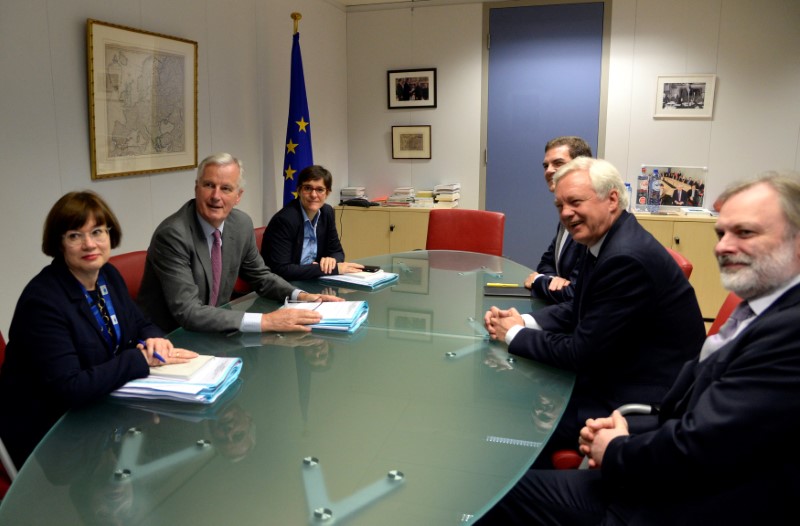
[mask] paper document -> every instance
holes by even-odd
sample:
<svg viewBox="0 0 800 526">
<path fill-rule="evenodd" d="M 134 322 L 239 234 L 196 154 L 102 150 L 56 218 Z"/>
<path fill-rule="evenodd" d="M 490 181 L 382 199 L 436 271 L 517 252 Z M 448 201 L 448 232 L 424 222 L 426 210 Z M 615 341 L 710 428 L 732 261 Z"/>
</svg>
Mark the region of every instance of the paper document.
<svg viewBox="0 0 800 526">
<path fill-rule="evenodd" d="M 394 282 L 398 280 L 398 274 L 379 270 L 375 272 L 361 272 L 324 276 L 319 278 L 319 281 L 329 284 L 340 284 L 344 283 L 368 288 L 372 290 L 377 288 Z"/>
<path fill-rule="evenodd" d="M 150 377 L 158 377 L 184 379 L 188 379 L 202 367 L 215 357 L 208 355 L 200 355 L 188 362 L 179 364 L 171 364 L 150 368 Z"/>
<path fill-rule="evenodd" d="M 342 331 L 351 333 L 361 326 L 368 316 L 368 306 L 366 301 L 345 301 L 343 302 L 310 302 L 288 303 L 281 308 L 288 308 L 314 310 L 322 315 L 322 320 L 316 324 L 310 325 L 311 329 Z"/>
<path fill-rule="evenodd" d="M 151 375 L 147 377 L 130 381 L 110 394 L 114 397 L 172 400 L 205 404 L 210 404 L 217 400 L 224 391 L 237 380 L 242 366 L 242 358 L 229 358 L 214 357 L 187 378 L 183 379 Z"/>
</svg>

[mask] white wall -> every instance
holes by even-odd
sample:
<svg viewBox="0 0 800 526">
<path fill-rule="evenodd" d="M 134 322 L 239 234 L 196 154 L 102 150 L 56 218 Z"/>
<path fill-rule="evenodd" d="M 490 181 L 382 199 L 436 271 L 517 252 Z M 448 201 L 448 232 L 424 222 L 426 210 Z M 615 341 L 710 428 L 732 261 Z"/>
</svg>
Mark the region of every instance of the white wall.
<svg viewBox="0 0 800 526">
<path fill-rule="evenodd" d="M 50 261 L 40 251 L 42 225 L 48 209 L 65 191 L 90 188 L 104 196 L 118 215 L 125 234 L 117 252 L 145 249 L 155 226 L 193 195 L 194 170 L 91 181 L 90 170 L 86 72 L 86 18 L 94 19 L 198 41 L 198 154 L 200 159 L 213 152 L 229 151 L 245 162 L 247 183 L 240 207 L 262 225 L 278 208 L 282 193 L 281 171 L 288 110 L 290 57 L 293 26 L 290 12 L 301 11 L 300 31 L 316 161 L 332 170 L 337 186 L 345 182 L 347 165 L 346 112 L 346 13 L 324 0 L 127 0 L 0 0 L 0 164 L 0 207 L 4 228 L 0 230 L 3 272 L 0 281 L 0 328 L 6 337 L 17 298 L 30 278 Z"/>
</svg>

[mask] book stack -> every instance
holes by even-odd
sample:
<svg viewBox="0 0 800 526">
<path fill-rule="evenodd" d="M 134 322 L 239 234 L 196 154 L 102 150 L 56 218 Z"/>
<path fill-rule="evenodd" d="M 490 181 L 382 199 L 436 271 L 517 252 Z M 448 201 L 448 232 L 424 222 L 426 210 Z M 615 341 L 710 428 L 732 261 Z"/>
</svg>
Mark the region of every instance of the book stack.
<svg viewBox="0 0 800 526">
<path fill-rule="evenodd" d="M 446 184 L 441 184 L 434 187 L 433 193 L 436 208 L 454 208 L 458 206 L 458 202 L 460 198 L 460 183 L 450 183 Z"/>
<path fill-rule="evenodd" d="M 418 208 L 433 208 L 435 203 L 433 195 L 433 190 L 420 190 L 416 192 L 414 203 L 410 206 Z"/>
<path fill-rule="evenodd" d="M 110 395 L 119 398 L 135 398 L 178 401 L 205 404 L 210 404 L 216 401 L 238 378 L 242 365 L 242 358 L 226 358 L 201 355 L 184 364 L 172 364 L 151 368 L 149 377 L 129 381 Z"/>
<path fill-rule="evenodd" d="M 366 194 L 365 187 L 361 186 L 356 186 L 352 187 L 345 187 L 340 190 L 340 200 L 343 202 L 355 198 L 367 198 Z"/>
<path fill-rule="evenodd" d="M 386 206 L 409 206 L 415 202 L 415 198 L 416 192 L 414 187 L 399 187 L 394 189 L 393 193 L 389 197 L 386 202 Z"/>
</svg>

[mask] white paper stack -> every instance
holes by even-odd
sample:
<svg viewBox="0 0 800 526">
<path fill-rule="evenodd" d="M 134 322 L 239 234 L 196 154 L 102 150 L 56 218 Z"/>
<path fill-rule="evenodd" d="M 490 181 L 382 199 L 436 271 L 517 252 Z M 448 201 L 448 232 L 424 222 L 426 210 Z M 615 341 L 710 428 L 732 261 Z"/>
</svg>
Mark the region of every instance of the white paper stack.
<svg viewBox="0 0 800 526">
<path fill-rule="evenodd" d="M 301 302 L 287 303 L 281 308 L 288 308 L 314 310 L 322 315 L 322 320 L 318 323 L 309 326 L 313 329 L 352 333 L 356 331 L 363 323 L 367 318 L 369 309 L 366 301 L 346 301 L 342 302 Z"/>
<path fill-rule="evenodd" d="M 353 187 L 345 187 L 340 190 L 340 195 L 342 202 L 349 199 L 362 197 L 366 199 L 366 192 L 365 187 L 361 186 L 355 186 Z"/>
<path fill-rule="evenodd" d="M 133 380 L 111 393 L 111 396 L 122 398 L 136 398 L 170 400 L 204 404 L 212 404 L 238 378 L 242 365 L 241 358 L 226 358 L 205 356 L 201 355 L 186 364 L 174 364 L 151 368 L 151 374 L 146 378 Z M 186 373 L 198 364 L 192 362 L 199 360 L 200 367 L 190 373 Z"/>
<path fill-rule="evenodd" d="M 345 284 L 374 290 L 383 286 L 397 281 L 400 276 L 396 273 L 386 272 L 382 270 L 374 272 L 360 272 L 335 275 L 327 275 L 319 278 L 319 281 L 327 284 L 338 285 Z"/>
<path fill-rule="evenodd" d="M 433 192 L 437 208 L 453 208 L 458 206 L 458 202 L 460 198 L 460 191 L 461 187 L 460 183 L 449 183 L 445 184 L 440 184 L 435 186 Z"/>
</svg>

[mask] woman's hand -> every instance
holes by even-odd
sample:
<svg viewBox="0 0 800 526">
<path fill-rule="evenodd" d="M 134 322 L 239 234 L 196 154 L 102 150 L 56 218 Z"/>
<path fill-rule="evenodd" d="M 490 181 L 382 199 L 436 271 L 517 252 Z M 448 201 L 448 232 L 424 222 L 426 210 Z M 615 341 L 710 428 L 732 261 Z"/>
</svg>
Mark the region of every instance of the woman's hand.
<svg viewBox="0 0 800 526">
<path fill-rule="evenodd" d="M 137 347 L 143 355 L 149 366 L 154 367 L 169 364 L 185 363 L 198 356 L 197 353 L 189 350 L 173 347 L 172 342 L 163 338 L 150 338 L 138 344 Z M 160 356 L 163 360 L 160 359 L 156 356 Z"/>
</svg>

